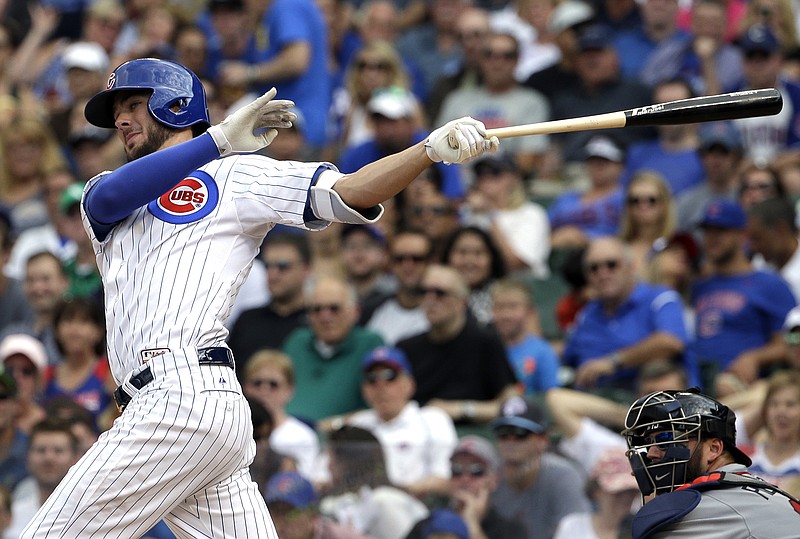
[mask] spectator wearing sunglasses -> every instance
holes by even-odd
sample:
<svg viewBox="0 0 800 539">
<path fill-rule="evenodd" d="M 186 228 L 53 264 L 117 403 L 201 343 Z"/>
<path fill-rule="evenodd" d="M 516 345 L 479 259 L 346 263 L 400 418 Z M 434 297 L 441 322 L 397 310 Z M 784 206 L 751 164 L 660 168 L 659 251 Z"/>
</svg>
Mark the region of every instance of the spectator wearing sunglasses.
<svg viewBox="0 0 800 539">
<path fill-rule="evenodd" d="M 450 470 L 449 457 L 457 442 L 457 435 L 452 419 L 441 409 L 431 406 L 420 407 L 412 398 L 415 389 L 415 385 L 410 362 L 401 349 L 390 347 L 379 347 L 366 355 L 362 363 L 362 395 L 370 408 L 356 413 L 348 419 L 348 423 L 371 431 L 380 441 L 386 455 L 387 475 L 392 483 L 421 498 L 429 494 L 445 493 Z"/>
<path fill-rule="evenodd" d="M 548 450 L 550 445 L 548 430 L 549 426 L 544 408 L 533 399 L 516 396 L 503 402 L 498 416 L 491 424 L 500 458 L 500 483 L 490 498 L 492 505 L 501 516 L 523 524 L 528 539 L 551 539 L 560 520 L 567 514 L 587 512 L 591 509 L 584 492 L 585 480 L 574 463 Z"/>
<path fill-rule="evenodd" d="M 480 325 L 468 312 L 469 289 L 462 275 L 450 266 L 432 265 L 427 268 L 421 282 L 423 297 L 422 306 L 431 327 L 428 331 L 400 341 L 396 346 L 404 351 L 412 366 L 416 381 L 415 400 L 422 406 L 430 404 L 444 409 L 453 420 L 462 423 L 486 423 L 496 415 L 500 402 L 509 396 L 520 392 L 516 378 L 508 360 L 504 346 L 495 330 Z"/>
<path fill-rule="evenodd" d="M 502 516 L 490 503 L 491 496 L 498 486 L 500 461 L 495 448 L 489 440 L 481 436 L 468 435 L 461 438 L 450 456 L 450 479 L 448 483 L 449 505 L 450 509 L 458 513 L 466 524 L 471 539 L 524 539 L 526 535 L 524 527 L 519 522 Z M 424 531 L 431 521 L 430 517 L 417 523 L 405 539 L 423 539 Z"/>
<path fill-rule="evenodd" d="M 38 402 L 43 388 L 42 375 L 47 366 L 47 355 L 43 344 L 35 337 L 25 334 L 11 334 L 0 340 L 0 359 L 6 371 L 13 376 L 17 387 L 17 405 L 16 426 L 28 434 L 34 425 L 45 418 L 45 412 Z"/>
<path fill-rule="evenodd" d="M 320 446 L 317 432 L 306 423 L 287 413 L 286 406 L 293 396 L 295 389 L 295 375 L 291 359 L 282 351 L 270 349 L 264 349 L 255 353 L 248 361 L 244 372 L 243 391 L 246 396 L 257 401 L 266 408 L 272 418 L 273 426 L 269 435 L 269 444 L 274 451 L 293 459 L 299 472 L 312 481 L 322 481 L 327 478 L 320 460 Z"/>
<path fill-rule="evenodd" d="M 309 279 L 306 283 L 304 297 L 309 323 L 308 327 L 300 327 L 289 334 L 284 343 L 283 350 L 291 358 L 295 371 L 295 394 L 286 407 L 287 412 L 300 418 L 314 422 L 327 417 L 343 414 L 367 407 L 361 396 L 361 360 L 367 352 L 383 344 L 379 335 L 357 324 L 359 310 L 356 292 L 353 286 L 340 277 L 332 275 L 321 275 Z"/>
<path fill-rule="evenodd" d="M 618 237 L 599 237 L 591 243 L 584 256 L 584 267 L 589 285 L 595 293 L 595 298 L 589 301 L 579 315 L 572 332 L 566 340 L 561 362 L 575 369 L 575 386 L 580 389 L 591 390 L 624 402 L 635 393 L 635 378 L 642 365 L 659 359 L 682 363 L 692 373 L 691 356 L 686 354 L 687 335 L 683 317 L 682 301 L 677 292 L 664 286 L 645 283 L 635 276 L 630 249 Z"/>
</svg>

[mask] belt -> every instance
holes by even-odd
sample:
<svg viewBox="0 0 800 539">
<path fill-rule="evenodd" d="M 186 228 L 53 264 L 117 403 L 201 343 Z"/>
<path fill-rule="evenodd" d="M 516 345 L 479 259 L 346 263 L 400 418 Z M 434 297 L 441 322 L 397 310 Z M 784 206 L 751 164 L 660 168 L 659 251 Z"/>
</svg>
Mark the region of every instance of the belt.
<svg viewBox="0 0 800 539">
<path fill-rule="evenodd" d="M 228 348 L 220 347 L 198 349 L 198 362 L 202 365 L 219 365 L 228 367 L 234 370 L 235 364 L 232 353 Z M 146 366 L 128 379 L 127 383 L 138 392 L 140 390 L 155 379 L 149 365 Z M 122 412 L 134 396 L 128 392 L 122 384 L 113 391 L 113 397 L 119 411 Z"/>
</svg>

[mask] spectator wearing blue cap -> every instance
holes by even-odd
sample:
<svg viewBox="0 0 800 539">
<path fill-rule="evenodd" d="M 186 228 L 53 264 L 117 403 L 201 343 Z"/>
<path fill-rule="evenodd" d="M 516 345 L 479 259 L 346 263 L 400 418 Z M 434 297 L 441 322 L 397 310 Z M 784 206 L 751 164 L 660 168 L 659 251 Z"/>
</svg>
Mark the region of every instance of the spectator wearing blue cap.
<svg viewBox="0 0 800 539">
<path fill-rule="evenodd" d="M 787 283 L 779 275 L 755 270 L 744 252 L 747 218 L 744 210 L 737 203 L 719 199 L 709 204 L 699 225 L 703 232 L 703 248 L 706 258 L 707 274 L 692 286 L 691 299 L 696 315 L 694 347 L 706 389 L 722 397 L 763 376 L 768 368 L 785 359 L 781 330 L 787 314 L 797 303 Z"/>
<path fill-rule="evenodd" d="M 448 509 L 439 509 L 432 512 L 423 529 L 422 536 L 423 539 L 470 539 L 469 531 L 463 518 L 457 513 Z"/>
<path fill-rule="evenodd" d="M 567 514 L 590 511 L 590 504 L 584 493 L 584 480 L 575 464 L 549 451 L 548 421 L 543 407 L 534 400 L 517 396 L 507 400 L 502 404 L 500 414 L 491 424 L 500 457 L 501 482 L 492 496 L 492 505 L 501 516 L 520 522 L 525 528 L 529 539 L 537 538 L 551 539 L 560 520 Z"/>
<path fill-rule="evenodd" d="M 440 408 L 429 406 L 420 407 L 416 401 L 411 400 L 415 390 L 415 384 L 410 364 L 403 350 L 390 347 L 379 347 L 366 355 L 362 363 L 362 395 L 370 408 L 356 413 L 347 421 L 351 424 L 369 430 L 377 437 L 383 447 L 386 458 L 387 474 L 391 482 L 420 497 L 432 493 L 446 492 L 450 469 L 449 457 L 457 442 L 457 435 L 452 419 Z"/>
<path fill-rule="evenodd" d="M 738 42 L 744 56 L 743 69 L 743 81 L 731 90 L 744 90 L 774 87 L 781 92 L 784 104 L 782 110 L 778 115 L 755 118 L 746 118 L 733 120 L 743 137 L 746 157 L 764 165 L 788 150 L 800 144 L 800 85 L 787 79 L 783 74 L 784 60 L 780 41 L 769 27 L 761 24 L 749 26 Z"/>
<path fill-rule="evenodd" d="M 277 532 L 277 536 L 283 539 L 366 539 L 364 536 L 344 524 L 338 523 L 327 517 L 321 515 L 318 508 L 318 496 L 312 484 L 297 472 L 282 472 L 273 476 L 267 485 L 264 494 L 268 508 Z"/>
</svg>

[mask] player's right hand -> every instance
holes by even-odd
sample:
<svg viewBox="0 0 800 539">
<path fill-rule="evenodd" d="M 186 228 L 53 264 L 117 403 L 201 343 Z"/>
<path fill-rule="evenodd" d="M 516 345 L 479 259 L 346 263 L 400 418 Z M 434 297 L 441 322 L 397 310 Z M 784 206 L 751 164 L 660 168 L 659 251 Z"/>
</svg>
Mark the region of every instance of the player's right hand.
<svg viewBox="0 0 800 539">
<path fill-rule="evenodd" d="M 252 153 L 270 144 L 277 134 L 277 128 L 289 128 L 298 116 L 289 110 L 295 106 L 294 102 L 287 100 L 272 100 L 277 92 L 274 87 L 263 95 L 244 107 L 233 113 L 220 123 L 209 128 L 208 132 L 215 142 L 222 156 L 239 153 Z"/>
<path fill-rule="evenodd" d="M 435 130 L 431 133 L 425 143 L 425 147 L 428 157 L 435 162 L 443 162 L 447 164 L 460 163 L 487 152 L 495 152 L 499 147 L 499 141 L 497 137 L 486 138 L 486 130 L 483 123 L 470 117 L 462 117 L 462 118 L 454 120 Z"/>
</svg>

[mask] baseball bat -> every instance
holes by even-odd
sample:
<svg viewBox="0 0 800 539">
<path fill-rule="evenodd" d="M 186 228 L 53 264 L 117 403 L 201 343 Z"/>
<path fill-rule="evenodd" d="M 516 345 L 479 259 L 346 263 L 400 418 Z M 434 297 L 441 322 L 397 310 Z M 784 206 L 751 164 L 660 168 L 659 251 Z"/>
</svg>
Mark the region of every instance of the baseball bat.
<svg viewBox="0 0 800 539">
<path fill-rule="evenodd" d="M 581 117 L 499 128 L 487 129 L 486 137 L 496 136 L 502 138 L 521 136 L 637 126 L 672 125 L 736 119 L 741 118 L 774 115 L 781 111 L 783 102 L 780 92 L 773 88 L 765 88 L 692 98 L 655 104 L 621 111 Z"/>
</svg>

